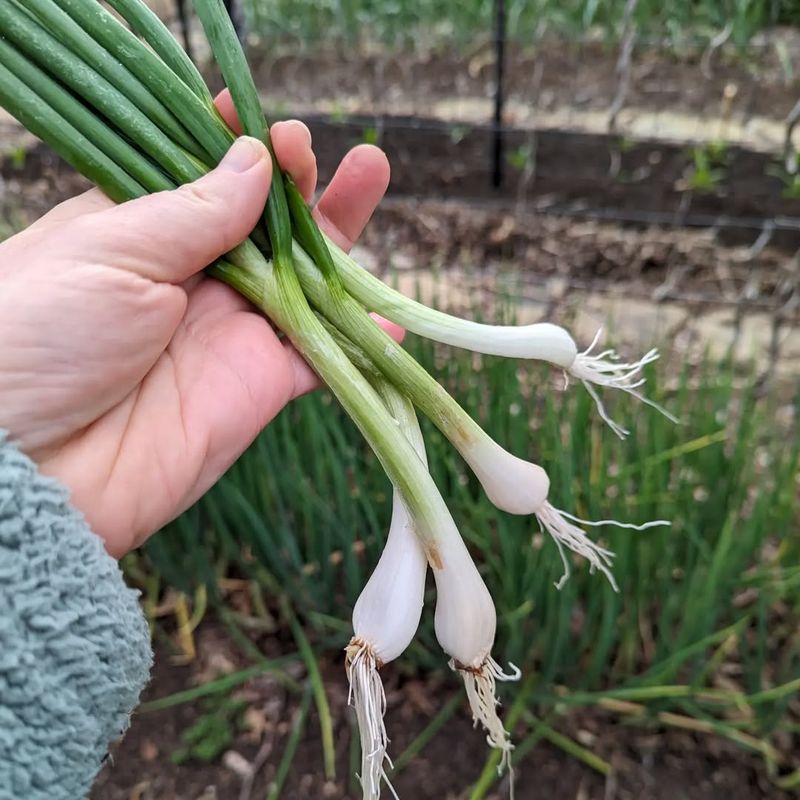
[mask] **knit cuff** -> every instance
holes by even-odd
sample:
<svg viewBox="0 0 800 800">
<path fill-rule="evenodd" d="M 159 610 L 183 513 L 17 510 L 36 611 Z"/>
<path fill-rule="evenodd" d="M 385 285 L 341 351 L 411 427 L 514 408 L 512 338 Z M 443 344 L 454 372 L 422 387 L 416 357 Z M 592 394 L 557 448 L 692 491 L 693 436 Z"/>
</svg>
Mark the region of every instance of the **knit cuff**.
<svg viewBox="0 0 800 800">
<path fill-rule="evenodd" d="M 55 481 L 41 476 L 32 462 L 9 443 L 4 432 L 0 431 L 0 800 L 83 799 L 100 768 L 110 743 L 127 729 L 130 715 L 147 681 L 152 660 L 148 628 L 138 602 L 138 593 L 126 586 L 117 562 L 107 554 L 99 537 L 92 533 L 81 514 L 69 504 L 67 491 Z"/>
</svg>

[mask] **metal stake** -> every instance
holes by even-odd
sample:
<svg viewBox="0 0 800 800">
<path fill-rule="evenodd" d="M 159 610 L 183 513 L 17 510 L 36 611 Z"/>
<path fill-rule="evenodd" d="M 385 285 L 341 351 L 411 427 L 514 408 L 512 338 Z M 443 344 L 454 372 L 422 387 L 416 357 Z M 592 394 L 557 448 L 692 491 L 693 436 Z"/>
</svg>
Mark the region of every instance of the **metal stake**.
<svg viewBox="0 0 800 800">
<path fill-rule="evenodd" d="M 492 183 L 495 188 L 499 188 L 503 180 L 503 161 L 504 147 L 503 124 L 505 57 L 506 25 L 507 27 L 505 0 L 495 0 L 494 6 L 495 14 L 495 88 L 493 126 L 492 161 Z"/>
<path fill-rule="evenodd" d="M 183 40 L 184 42 L 184 48 L 189 57 L 194 61 L 190 30 L 190 19 L 187 7 L 186 0 L 177 0 L 177 12 Z"/>
</svg>

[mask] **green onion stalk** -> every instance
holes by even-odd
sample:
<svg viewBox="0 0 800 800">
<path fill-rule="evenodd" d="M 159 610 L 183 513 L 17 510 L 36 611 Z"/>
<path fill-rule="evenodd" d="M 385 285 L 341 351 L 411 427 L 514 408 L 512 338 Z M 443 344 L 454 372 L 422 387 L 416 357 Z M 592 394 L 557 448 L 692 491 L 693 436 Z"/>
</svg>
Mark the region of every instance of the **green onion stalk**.
<svg viewBox="0 0 800 800">
<path fill-rule="evenodd" d="M 502 750 L 501 766 L 509 763 L 511 740 L 497 713 L 496 682 L 520 677 L 516 666 L 505 672 L 492 656 L 497 615 L 489 592 L 428 469 L 416 411 L 429 416 L 473 470 L 491 502 L 508 513 L 530 515 L 551 535 L 563 559 L 565 581 L 571 571 L 566 549 L 582 555 L 616 587 L 611 570 L 613 553 L 591 541 L 580 526 L 614 524 L 637 529 L 669 523 L 657 521 L 640 525 L 578 519 L 550 504 L 550 482 L 544 468 L 510 453 L 490 437 L 410 354 L 386 334 L 369 315 L 374 311 L 424 337 L 481 353 L 547 361 L 585 385 L 603 418 L 621 438 L 629 433 L 609 416 L 596 388 L 617 388 L 655 406 L 642 393 L 642 369 L 658 357 L 654 349 L 638 360 L 622 361 L 613 350 L 595 352 L 597 339 L 581 353 L 569 333 L 557 325 L 491 326 L 460 319 L 410 300 L 366 271 L 322 233 L 291 177 L 276 168 L 263 218 L 250 237 L 209 267 L 207 273 L 233 287 L 279 327 L 337 398 L 377 456 L 394 487 L 394 508 L 385 550 L 353 612 L 354 634 L 345 655 L 362 741 L 362 785 L 364 798 L 380 797 L 388 739 L 383 719 L 386 706 L 378 670 L 406 650 L 419 624 L 427 566 L 433 569 L 437 590 L 434 630 L 453 667 L 463 677 L 473 717 L 485 727 L 489 744 Z M 160 20 L 141 0 L 109 0 L 122 22 L 95 0 L 0 0 L 0 103 L 26 127 L 115 201 L 120 203 L 196 180 L 218 164 L 236 138 L 222 118 L 199 71 Z M 271 146 L 268 126 L 244 53 L 221 0 L 194 0 L 194 5 L 231 95 L 245 133 Z"/>
</svg>

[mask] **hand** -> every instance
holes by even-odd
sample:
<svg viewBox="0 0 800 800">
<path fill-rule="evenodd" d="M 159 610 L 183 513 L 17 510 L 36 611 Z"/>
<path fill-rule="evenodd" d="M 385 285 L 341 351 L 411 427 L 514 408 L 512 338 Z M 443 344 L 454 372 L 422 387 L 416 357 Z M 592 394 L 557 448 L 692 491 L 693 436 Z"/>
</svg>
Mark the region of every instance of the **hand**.
<svg viewBox="0 0 800 800">
<path fill-rule="evenodd" d="M 228 287 L 201 274 L 203 268 L 244 239 L 255 226 L 266 201 L 273 166 L 265 147 L 254 139 L 241 138 L 220 165 L 197 183 L 116 206 L 96 189 L 62 204 L 28 229 L 0 246 L 0 423 L 41 468 L 71 489 L 72 499 L 115 557 L 137 546 L 209 489 L 286 403 L 316 386 L 317 379 L 296 351 L 277 336 L 270 324 Z M 347 154 L 314 211 L 318 222 L 341 247 L 351 248 L 385 192 L 389 176 L 387 159 L 379 149 L 361 145 Z M 291 121 L 272 126 L 275 155 L 308 199 L 315 189 L 317 174 L 310 133 L 301 122 Z M 236 119 L 228 94 L 221 95 L 217 106 L 230 123 Z"/>
</svg>

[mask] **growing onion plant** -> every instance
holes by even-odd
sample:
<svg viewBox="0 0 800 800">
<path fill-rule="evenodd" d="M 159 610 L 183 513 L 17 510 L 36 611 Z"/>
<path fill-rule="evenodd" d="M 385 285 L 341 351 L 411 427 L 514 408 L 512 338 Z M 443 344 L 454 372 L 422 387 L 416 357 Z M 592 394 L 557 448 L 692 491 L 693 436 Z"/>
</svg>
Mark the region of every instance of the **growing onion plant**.
<svg viewBox="0 0 800 800">
<path fill-rule="evenodd" d="M 655 349 L 635 361 L 622 361 L 612 349 L 595 353 L 599 336 L 582 353 L 564 328 L 548 323 L 524 326 L 485 326 L 428 308 L 396 292 L 361 267 L 320 232 L 291 177 L 276 169 L 262 222 L 245 241 L 208 268 L 209 274 L 232 286 L 279 327 L 335 395 L 376 454 L 393 485 L 394 508 L 385 550 L 353 611 L 353 638 L 346 649 L 346 667 L 362 740 L 361 780 L 364 798 L 379 798 L 388 760 L 381 667 L 402 654 L 414 636 L 421 616 L 427 567 L 432 570 L 436 586 L 435 632 L 452 668 L 462 675 L 474 720 L 484 727 L 489 745 L 503 750 L 502 766 L 508 764 L 512 744 L 497 712 L 496 681 L 519 678 L 517 667 L 502 668 L 492 655 L 497 619 L 492 598 L 429 471 L 416 414 L 420 410 L 439 428 L 474 472 L 490 501 L 509 514 L 529 515 L 552 537 L 563 559 L 565 581 L 571 572 L 567 550 L 583 556 L 616 587 L 611 570 L 613 553 L 592 541 L 580 526 L 613 524 L 640 530 L 663 521 L 639 525 L 581 520 L 551 504 L 550 480 L 542 467 L 511 454 L 492 439 L 421 365 L 375 323 L 368 312 L 377 312 L 423 337 L 482 353 L 547 361 L 585 385 L 604 420 L 620 438 L 628 432 L 608 415 L 597 389 L 614 387 L 652 405 L 642 394 L 642 369 L 658 357 Z M 204 175 L 220 161 L 236 137 L 217 113 L 203 78 L 170 33 L 141 0 L 108 0 L 117 17 L 95 0 L 0 0 L 0 103 L 117 203 L 178 186 Z M 268 126 L 243 52 L 221 0 L 194 0 L 194 4 L 235 104 L 244 132 L 269 144 Z"/>
</svg>

